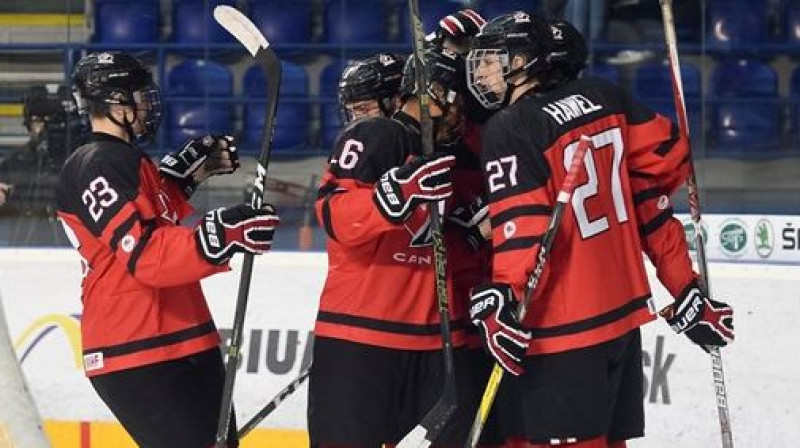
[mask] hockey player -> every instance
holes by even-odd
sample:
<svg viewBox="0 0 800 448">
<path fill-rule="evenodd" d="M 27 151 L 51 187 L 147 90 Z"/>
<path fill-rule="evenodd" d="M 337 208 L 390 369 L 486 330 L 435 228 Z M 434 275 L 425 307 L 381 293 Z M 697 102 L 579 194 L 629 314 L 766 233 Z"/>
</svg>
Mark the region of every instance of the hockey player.
<svg viewBox="0 0 800 448">
<path fill-rule="evenodd" d="M 396 54 L 388 53 L 379 53 L 371 57 L 351 62 L 343 71 L 338 86 L 338 100 L 342 111 L 343 123 L 347 124 L 354 120 L 365 118 L 382 116 L 389 117 L 397 110 L 400 104 L 399 92 L 405 60 Z"/>
<path fill-rule="evenodd" d="M 309 382 L 308 423 L 312 447 L 373 447 L 396 442 L 420 421 L 439 396 L 444 373 L 434 286 L 434 260 L 430 239 L 428 206 L 446 199 L 446 214 L 454 207 L 451 174 L 460 156 L 437 154 L 431 157 L 420 157 L 419 104 L 415 96 L 413 63 L 407 63 L 401 91 L 406 103 L 390 118 L 378 117 L 352 122 L 338 137 L 316 203 L 319 221 L 328 235 L 329 271 L 321 297 L 315 329 L 314 359 Z M 430 73 L 431 110 L 437 148 L 447 148 L 460 139 L 460 129 L 463 123 L 464 61 L 458 54 L 434 46 L 425 53 Z M 452 337 L 460 392 L 474 392 L 468 385 L 469 368 L 462 368 L 470 357 L 464 348 L 467 339 L 466 290 L 460 299 L 452 297 Z M 460 447 L 471 422 L 473 406 L 461 409 L 441 435 L 438 443 Z M 445 243 L 451 260 L 475 254 L 461 232 L 445 230 Z M 458 397 L 463 403 L 477 402 L 478 398 Z"/>
<path fill-rule="evenodd" d="M 701 347 L 725 345 L 733 340 L 732 310 L 726 304 L 708 299 L 692 269 L 681 224 L 673 216 L 668 196 L 685 180 L 688 170 L 688 146 L 673 123 L 632 100 L 618 87 L 594 78 L 570 80 L 554 87 L 547 79 L 553 34 L 542 19 L 519 11 L 491 20 L 476 38 L 468 58 L 469 88 L 486 107 L 503 108 L 486 124 L 482 157 L 488 187 L 494 252 L 493 282 L 473 290 L 470 315 L 483 334 L 486 347 L 504 369 L 513 375 L 507 385 L 513 391 L 495 406 L 519 427 L 513 430 L 530 447 L 563 446 L 586 448 L 625 447 L 625 440 L 644 435 L 640 326 L 655 318 L 641 253 L 643 247 L 657 269 L 659 278 L 676 300 L 661 311 L 671 326 Z M 589 135 L 595 148 L 586 155 L 577 186 L 554 243 L 550 261 L 540 281 L 524 322 L 517 322 L 514 309 L 533 266 L 559 188 L 581 135 Z"/>
<path fill-rule="evenodd" d="M 244 205 L 210 211 L 196 228 L 178 226 L 179 221 L 192 212 L 188 199 L 197 185 L 210 175 L 233 172 L 239 165 L 232 138 L 208 136 L 188 142 L 181 150 L 167 156 L 158 168 L 137 145 L 138 141 L 154 138 L 161 113 L 157 87 L 153 83 L 150 72 L 133 57 L 119 51 L 90 54 L 77 63 L 73 76 L 75 92 L 82 109 L 89 114 L 93 134 L 90 142 L 77 149 L 68 159 L 61 174 L 58 197 L 58 213 L 68 237 L 81 256 L 83 273 L 82 292 L 83 312 L 81 322 L 84 368 L 94 388 L 138 445 L 143 447 L 198 448 L 213 445 L 225 371 L 219 347 L 220 340 L 198 281 L 212 274 L 229 270 L 228 262 L 235 252 L 262 253 L 270 248 L 278 219 L 272 205 L 256 210 Z M 228 446 L 238 446 L 233 421 Z"/>
</svg>

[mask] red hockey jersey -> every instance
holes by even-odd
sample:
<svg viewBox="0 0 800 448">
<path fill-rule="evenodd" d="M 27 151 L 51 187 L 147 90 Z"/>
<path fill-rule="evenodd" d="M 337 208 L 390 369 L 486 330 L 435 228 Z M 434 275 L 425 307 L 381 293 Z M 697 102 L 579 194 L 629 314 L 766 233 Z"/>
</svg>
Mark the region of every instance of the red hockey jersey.
<svg viewBox="0 0 800 448">
<path fill-rule="evenodd" d="M 323 177 L 316 206 L 319 222 L 328 235 L 328 275 L 321 295 L 315 333 L 320 336 L 343 339 L 365 344 L 407 350 L 433 350 L 442 347 L 434 286 L 434 263 L 428 228 L 428 211 L 420 206 L 403 225 L 390 224 L 380 213 L 373 201 L 373 185 L 385 171 L 405 163 L 409 156 L 420 154 L 420 139 L 417 123 L 404 113 L 397 113 L 392 119 L 378 118 L 359 121 L 344 129 L 337 140 L 327 171 Z M 476 254 L 456 229 L 444 227 L 448 264 L 452 338 L 454 346 L 464 345 L 470 325 L 467 318 L 468 289 L 487 275 L 487 252 Z M 460 146 L 457 150 L 454 184 L 457 200 L 467 202 L 482 190 L 478 159 L 466 146 Z"/>
<path fill-rule="evenodd" d="M 179 220 L 191 213 L 192 209 L 177 184 L 160 176 L 154 163 L 140 149 L 107 134 L 94 134 L 94 141 L 79 148 L 67 161 L 62 171 L 58 196 L 58 215 L 71 242 L 81 255 L 83 272 L 82 293 L 83 311 L 81 325 L 85 372 L 92 376 L 178 358 L 218 346 L 219 338 L 199 284 L 200 279 L 229 268 L 210 264 L 199 254 L 194 238 L 194 230 L 177 225 Z"/>
<path fill-rule="evenodd" d="M 523 295 L 523 286 L 533 266 L 552 208 L 581 135 L 591 136 L 595 149 L 587 153 L 571 202 L 566 210 L 545 271 L 523 325 L 532 329 L 534 338 L 528 353 L 553 353 L 597 344 L 617 337 L 655 318 L 650 305 L 651 296 L 642 258 L 643 248 L 650 255 L 664 284 L 675 295 L 694 278 L 681 224 L 674 219 L 668 197 L 686 178 L 688 171 L 688 145 L 674 124 L 631 100 L 620 88 L 601 80 L 589 78 L 573 81 L 556 90 L 537 95 L 529 95 L 494 116 L 485 128 L 482 159 L 489 192 L 494 252 L 494 281 L 512 284 L 519 298 Z"/>
</svg>

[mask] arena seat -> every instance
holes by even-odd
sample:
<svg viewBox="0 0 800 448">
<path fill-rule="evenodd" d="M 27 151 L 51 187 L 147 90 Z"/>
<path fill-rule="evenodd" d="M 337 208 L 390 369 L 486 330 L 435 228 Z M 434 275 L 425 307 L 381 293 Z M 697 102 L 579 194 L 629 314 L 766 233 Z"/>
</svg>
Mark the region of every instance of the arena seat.
<svg viewBox="0 0 800 448">
<path fill-rule="evenodd" d="M 543 7 L 540 0 L 485 0 L 480 3 L 479 10 L 486 19 L 487 21 L 500 15 L 516 11 L 522 11 L 530 13 L 542 13 Z"/>
<path fill-rule="evenodd" d="M 668 63 L 664 62 L 653 62 L 640 65 L 634 72 L 633 91 L 638 100 L 655 111 L 670 118 L 677 123 L 672 85 L 671 72 Z M 681 63 L 681 76 L 689 124 L 690 135 L 695 139 L 699 140 L 704 128 L 703 126 L 701 102 L 702 102 L 702 76 L 699 68 L 691 64 Z"/>
<path fill-rule="evenodd" d="M 281 44 L 286 43 L 308 43 L 311 39 L 311 23 L 312 9 L 310 0 L 294 0 L 290 2 L 273 0 L 249 0 L 248 15 L 271 43 Z"/>
<path fill-rule="evenodd" d="M 708 7 L 709 32 L 708 41 L 711 46 L 734 50 L 744 47 L 757 45 L 767 40 L 768 32 L 768 22 L 767 17 L 768 1 L 762 0 L 715 0 Z"/>
<path fill-rule="evenodd" d="M 340 110 L 337 99 L 338 91 L 338 83 L 342 72 L 347 64 L 345 60 L 341 59 L 336 59 L 322 71 L 320 81 L 320 98 L 330 100 L 321 103 L 321 112 L 320 116 L 321 122 L 321 127 L 320 144 L 323 150 L 327 151 L 332 147 L 333 143 L 341 128 L 342 124 Z"/>
<path fill-rule="evenodd" d="M 583 72 L 583 76 L 593 76 L 605 79 L 614 83 L 619 84 L 621 83 L 621 74 L 619 68 L 613 65 L 602 63 L 596 63 L 586 67 Z"/>
<path fill-rule="evenodd" d="M 158 1 L 152 0 L 142 0 L 137 2 L 114 0 L 97 0 L 94 15 L 95 30 L 93 40 L 97 42 L 114 44 L 125 43 L 149 43 L 159 41 L 159 25 L 160 9 Z"/>
<path fill-rule="evenodd" d="M 286 154 L 294 151 L 303 149 L 307 142 L 308 126 L 310 119 L 308 102 L 293 102 L 285 100 L 302 99 L 308 98 L 308 76 L 303 66 L 287 61 L 282 61 L 282 77 L 279 95 L 279 104 L 276 113 L 273 140 L 273 151 Z M 250 102 L 245 104 L 243 138 L 246 148 L 257 153 L 263 133 L 264 117 L 266 113 L 266 102 Z M 247 70 L 244 76 L 243 83 L 244 96 L 251 98 L 266 99 L 266 95 L 268 84 L 260 67 L 255 65 Z"/>
<path fill-rule="evenodd" d="M 385 43 L 388 37 L 387 28 L 387 17 L 389 6 L 387 2 L 371 0 L 327 0 L 325 4 L 324 25 L 327 42 L 333 44 L 376 44 Z"/>
<path fill-rule="evenodd" d="M 181 97 L 186 99 L 180 101 L 170 100 L 167 107 L 168 139 L 171 145 L 181 145 L 186 139 L 200 136 L 205 133 L 222 134 L 233 132 L 231 104 L 223 102 L 205 102 L 205 98 L 219 98 L 230 97 L 233 92 L 233 76 L 227 67 L 216 62 L 205 60 L 187 60 L 172 68 L 167 77 L 166 92 L 169 97 Z"/>
<path fill-rule="evenodd" d="M 200 45 L 206 43 L 230 43 L 235 42 L 234 38 L 214 20 L 212 11 L 218 5 L 235 5 L 234 0 L 175 0 L 172 13 L 172 40 L 179 43 Z"/>
<path fill-rule="evenodd" d="M 787 42 L 795 45 L 800 44 L 800 1 L 794 0 L 789 0 L 786 5 L 786 8 L 784 12 L 784 31 Z"/>
<path fill-rule="evenodd" d="M 713 71 L 711 77 L 710 90 L 715 100 L 712 105 L 710 129 L 717 151 L 748 149 L 746 150 L 775 148 L 781 141 L 781 108 L 778 97 L 777 73 L 767 64 L 754 60 L 728 60 L 718 64 Z"/>
</svg>

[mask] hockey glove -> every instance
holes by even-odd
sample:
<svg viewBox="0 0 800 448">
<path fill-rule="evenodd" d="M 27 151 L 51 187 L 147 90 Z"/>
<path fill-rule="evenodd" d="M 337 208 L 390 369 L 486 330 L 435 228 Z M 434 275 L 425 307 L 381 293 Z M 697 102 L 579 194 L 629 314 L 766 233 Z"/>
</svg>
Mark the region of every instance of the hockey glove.
<svg viewBox="0 0 800 448">
<path fill-rule="evenodd" d="M 522 375 L 523 371 L 522 360 L 530 343 L 532 336 L 530 332 L 523 329 L 516 317 L 517 302 L 512 289 L 509 285 L 501 283 L 493 283 L 475 287 L 471 293 L 470 304 L 470 317 L 474 325 L 479 326 L 485 347 L 503 369 L 516 376 Z"/>
<path fill-rule="evenodd" d="M 242 204 L 229 208 L 220 208 L 208 212 L 197 228 L 196 237 L 197 244 L 201 253 L 210 263 L 220 265 L 225 263 L 237 252 L 244 252 L 254 254 L 261 254 L 267 252 L 271 247 L 275 228 L 279 223 L 279 219 L 272 205 L 266 204 L 260 209 L 254 209 L 247 205 Z"/>
<path fill-rule="evenodd" d="M 685 334 L 690 340 L 708 352 L 708 347 L 723 347 L 734 340 L 733 317 L 733 310 L 727 303 L 710 300 L 695 280 L 684 291 L 681 298 L 669 308 L 660 313 L 675 332 Z"/>
<path fill-rule="evenodd" d="M 199 183 L 212 175 L 232 173 L 239 167 L 239 156 L 232 136 L 215 136 L 207 135 L 203 137 L 189 141 L 181 150 L 167 155 L 163 158 L 159 166 L 159 171 L 166 176 L 175 179 L 180 185 L 188 197 L 193 193 Z"/>
<path fill-rule="evenodd" d="M 487 241 L 481 230 L 481 226 L 488 224 L 489 213 L 488 206 L 483 198 L 479 196 L 467 204 L 455 208 L 451 214 L 447 217 L 447 221 L 454 224 L 463 231 L 465 239 L 472 249 L 477 251 Z"/>
<path fill-rule="evenodd" d="M 393 168 L 382 175 L 375 187 L 374 199 L 380 211 L 387 220 L 394 224 L 403 223 L 412 213 L 417 206 L 426 202 L 435 202 L 443 200 L 451 196 L 453 191 L 450 175 L 450 170 L 455 163 L 455 156 L 436 154 L 432 156 L 416 158 L 402 166 Z"/>
</svg>

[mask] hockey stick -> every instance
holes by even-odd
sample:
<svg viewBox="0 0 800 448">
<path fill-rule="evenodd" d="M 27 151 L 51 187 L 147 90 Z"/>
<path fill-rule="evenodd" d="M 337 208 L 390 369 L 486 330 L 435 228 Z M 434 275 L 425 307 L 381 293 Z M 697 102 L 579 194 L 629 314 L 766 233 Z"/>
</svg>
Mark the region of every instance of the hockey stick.
<svg viewBox="0 0 800 448">
<path fill-rule="evenodd" d="M 275 52 L 269 47 L 269 43 L 255 25 L 244 15 L 233 7 L 222 5 L 214 8 L 214 17 L 218 23 L 236 38 L 254 58 L 264 71 L 268 84 L 267 101 L 263 135 L 261 142 L 261 150 L 258 162 L 251 199 L 251 206 L 258 209 L 262 206 L 264 198 L 264 185 L 272 146 L 273 130 L 281 79 L 281 64 Z M 254 258 L 253 254 L 245 254 L 244 257 L 227 360 L 220 413 L 216 433 L 215 448 L 225 448 L 232 408 L 233 391 L 237 367 L 239 363 L 244 321 L 247 305 Z"/>
<path fill-rule="evenodd" d="M 688 143 L 690 135 L 683 91 L 672 8 L 672 0 L 660 0 L 662 13 L 665 38 L 669 56 L 669 62 L 672 78 L 674 100 L 680 128 Z M 701 209 L 694 165 L 690 150 L 689 163 L 690 171 L 686 182 L 691 219 L 693 223 L 697 261 L 699 266 L 701 281 L 705 287 L 707 295 L 711 296 L 704 237 L 701 226 Z M 733 442 L 721 353 L 718 347 L 706 347 L 711 355 L 713 380 L 715 387 L 717 405 L 723 448 L 733 448 Z"/>
<path fill-rule="evenodd" d="M 575 187 L 577 174 L 582 165 L 587 151 L 594 146 L 590 138 L 583 135 L 580 140 L 565 148 L 565 152 L 571 151 L 571 145 L 575 147 L 568 170 L 557 198 L 555 206 L 549 219 L 547 228 L 544 234 L 534 269 L 529 276 L 525 286 L 524 296 L 517 310 L 518 321 L 522 322 L 526 314 L 534 292 L 538 285 L 551 251 L 552 245 L 560 225 L 566 205 L 570 200 Z M 499 364 L 495 363 L 485 389 L 465 446 L 469 448 L 473 448 L 477 446 L 482 431 L 487 419 L 505 371 Z"/>
<path fill-rule="evenodd" d="M 298 389 L 307 378 L 310 372 L 310 366 L 304 369 L 297 377 L 282 390 L 263 408 L 256 414 L 244 425 L 239 429 L 238 434 L 239 439 L 243 438 L 265 418 L 275 410 L 284 400 Z"/>
<path fill-rule="evenodd" d="M 435 281 L 436 297 L 440 320 L 440 327 L 445 378 L 442 394 L 418 425 L 409 432 L 399 443 L 396 448 L 426 448 L 432 444 L 458 407 L 450 325 L 450 320 L 446 273 L 446 256 L 438 204 L 430 204 L 430 213 L 435 269 Z M 424 41 L 425 35 L 419 10 L 418 0 L 408 0 L 410 25 L 413 33 L 413 47 L 416 65 L 415 76 L 417 95 L 419 99 L 421 116 L 420 120 L 423 155 L 432 155 L 434 151 L 433 144 L 433 125 L 429 110 L 430 98 L 428 91 L 428 75 L 424 60 Z"/>
</svg>

